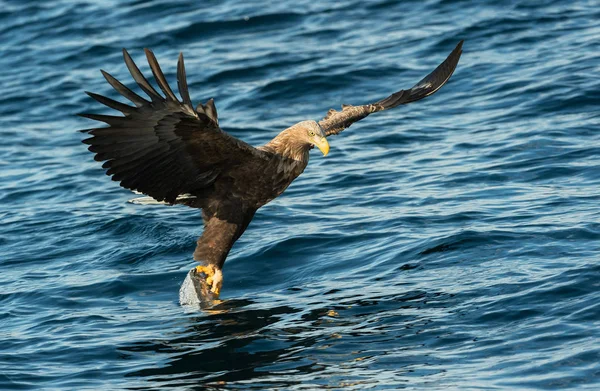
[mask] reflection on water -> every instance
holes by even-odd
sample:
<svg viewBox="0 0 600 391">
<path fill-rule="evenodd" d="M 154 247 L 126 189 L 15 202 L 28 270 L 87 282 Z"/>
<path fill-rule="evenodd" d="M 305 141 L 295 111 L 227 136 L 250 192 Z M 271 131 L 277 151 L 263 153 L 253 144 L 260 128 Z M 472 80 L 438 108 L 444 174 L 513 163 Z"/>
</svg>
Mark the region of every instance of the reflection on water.
<svg viewBox="0 0 600 391">
<path fill-rule="evenodd" d="M 233 382 L 240 385 L 251 380 L 250 389 L 284 388 L 302 384 L 306 385 L 340 387 L 361 386 L 366 374 L 388 373 L 381 381 L 385 384 L 397 376 L 413 373 L 413 367 L 427 366 L 431 360 L 426 355 L 417 359 L 414 349 L 420 349 L 415 339 L 422 340 L 424 333 L 428 335 L 427 339 L 436 338 L 434 319 L 426 315 L 432 312 L 444 311 L 446 297 L 442 294 L 413 291 L 396 294 L 363 291 L 351 297 L 345 297 L 343 284 L 337 284 L 339 288 L 316 294 L 317 290 L 303 291 L 297 288 L 271 295 L 268 304 L 250 300 L 225 300 L 211 308 L 185 318 L 185 325 L 174 337 L 158 342 L 148 341 L 121 347 L 124 352 L 169 354 L 170 358 L 164 366 L 132 372 L 127 376 L 140 376 L 148 379 L 150 384 L 187 386 L 204 385 L 218 388 Z M 300 297 L 303 305 L 287 305 L 289 294 Z M 444 371 L 439 369 L 419 370 L 418 376 L 434 375 Z M 386 368 L 393 368 L 396 375 L 391 378 Z M 294 374 L 293 381 L 286 374 Z"/>
</svg>

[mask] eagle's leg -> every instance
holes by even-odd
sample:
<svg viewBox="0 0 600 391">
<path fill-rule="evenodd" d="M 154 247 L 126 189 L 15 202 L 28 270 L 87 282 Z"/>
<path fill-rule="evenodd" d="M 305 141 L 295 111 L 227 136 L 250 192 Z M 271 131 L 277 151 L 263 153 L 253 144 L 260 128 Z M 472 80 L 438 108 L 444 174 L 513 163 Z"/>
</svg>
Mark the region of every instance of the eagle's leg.
<svg viewBox="0 0 600 391">
<path fill-rule="evenodd" d="M 202 264 L 194 269 L 198 274 L 204 274 L 206 283 L 209 287 L 210 292 L 218 296 L 220 292 L 223 282 L 223 278 L 222 269 L 226 258 L 235 241 L 240 237 L 248 226 L 254 215 L 256 209 L 246 208 L 243 204 L 231 203 L 216 211 L 212 211 L 208 208 L 203 209 L 204 230 L 202 236 L 198 239 L 196 248 L 194 252 L 194 259 Z"/>
<path fill-rule="evenodd" d="M 222 269 L 226 258 L 235 241 L 240 237 L 248 225 L 255 211 L 251 211 L 250 213 L 240 214 L 243 219 L 223 219 L 214 215 L 208 216 L 204 211 L 204 232 L 197 242 L 197 246 L 194 252 L 194 259 L 202 264 L 196 267 L 196 271 L 205 275 L 206 283 L 210 286 L 209 290 L 213 293 L 219 295 L 223 282 L 223 278 Z"/>
</svg>

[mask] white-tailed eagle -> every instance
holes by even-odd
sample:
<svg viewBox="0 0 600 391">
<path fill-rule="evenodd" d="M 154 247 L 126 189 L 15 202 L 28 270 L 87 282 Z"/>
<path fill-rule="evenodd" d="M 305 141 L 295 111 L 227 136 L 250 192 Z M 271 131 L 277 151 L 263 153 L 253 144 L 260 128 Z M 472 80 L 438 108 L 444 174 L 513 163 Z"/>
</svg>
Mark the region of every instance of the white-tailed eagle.
<svg viewBox="0 0 600 391">
<path fill-rule="evenodd" d="M 145 53 L 156 82 L 162 93 L 158 92 L 142 74 L 125 49 L 123 52 L 125 63 L 134 80 L 147 97 L 140 96 L 106 72 L 101 71 L 107 81 L 118 93 L 132 102 L 132 106 L 89 92 L 90 97 L 124 115 L 120 116 L 80 114 L 85 117 L 108 124 L 109 126 L 83 130 L 92 136 L 83 141 L 95 155 L 95 160 L 102 161 L 107 174 L 125 188 L 142 193 L 156 200 L 171 204 L 182 204 L 203 210 L 204 230 L 197 242 L 194 258 L 202 264 L 196 268 L 196 273 L 204 275 L 210 291 L 218 296 L 223 281 L 221 272 L 226 258 L 235 241 L 243 234 L 258 209 L 280 195 L 305 169 L 309 160 L 309 151 L 316 145 L 325 156 L 329 151 L 328 136 L 335 135 L 370 114 L 422 99 L 434 93 L 446 83 L 456 68 L 462 52 L 462 40 L 445 60 L 431 73 L 411 88 L 399 91 L 377 102 L 359 106 L 343 105 L 341 112 L 331 109 L 321 121 L 308 120 L 300 122 L 284 130 L 265 145 L 254 147 L 228 134 L 219 127 L 217 112 L 212 99 L 194 107 L 188 89 L 183 57 L 180 53 L 177 69 L 177 81 L 180 101 L 167 82 L 153 53 L 146 48 Z"/>
</svg>

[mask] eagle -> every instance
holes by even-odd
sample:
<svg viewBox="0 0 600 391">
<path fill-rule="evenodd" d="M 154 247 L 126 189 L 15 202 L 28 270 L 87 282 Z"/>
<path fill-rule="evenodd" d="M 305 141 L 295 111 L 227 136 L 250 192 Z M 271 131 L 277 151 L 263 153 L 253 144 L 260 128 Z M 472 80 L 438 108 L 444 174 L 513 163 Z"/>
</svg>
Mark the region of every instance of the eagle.
<svg viewBox="0 0 600 391">
<path fill-rule="evenodd" d="M 92 136 L 83 141 L 111 178 L 123 187 L 146 195 L 157 201 L 172 205 L 178 204 L 201 209 L 204 227 L 192 257 L 201 264 L 191 271 L 204 278 L 208 292 L 218 298 L 223 282 L 222 268 L 232 247 L 248 227 L 258 209 L 279 196 L 307 168 L 310 150 L 316 146 L 326 157 L 330 148 L 327 138 L 337 134 L 368 115 L 422 99 L 438 91 L 451 77 L 461 56 L 463 41 L 460 41 L 452 52 L 435 70 L 409 89 L 398 91 L 377 102 L 358 106 L 343 105 L 340 111 L 330 109 L 321 121 L 309 120 L 301 121 L 284 130 L 265 145 L 254 147 L 222 130 L 213 99 L 194 107 L 189 93 L 183 56 L 179 54 L 177 69 L 177 83 L 180 100 L 169 85 L 152 51 L 145 48 L 145 54 L 156 83 L 162 92 L 158 92 L 141 72 L 127 51 L 123 49 L 124 62 L 135 82 L 147 97 L 136 93 L 105 71 L 100 70 L 107 82 L 121 95 L 134 105 L 127 104 L 90 92 L 86 92 L 91 98 L 123 115 L 80 114 L 81 116 L 109 125 L 81 131 Z"/>
</svg>

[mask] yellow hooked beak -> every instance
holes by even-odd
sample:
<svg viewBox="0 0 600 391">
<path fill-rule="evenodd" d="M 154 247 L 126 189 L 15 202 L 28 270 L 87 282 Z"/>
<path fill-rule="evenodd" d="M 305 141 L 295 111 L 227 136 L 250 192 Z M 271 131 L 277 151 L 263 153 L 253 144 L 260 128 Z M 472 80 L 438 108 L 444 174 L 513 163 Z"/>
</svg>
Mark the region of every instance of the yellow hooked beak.
<svg viewBox="0 0 600 391">
<path fill-rule="evenodd" d="M 324 137 L 316 137 L 314 141 L 316 141 L 314 143 L 320 150 L 323 154 L 324 157 L 328 154 L 330 147 L 328 142 L 326 138 Z"/>
</svg>

